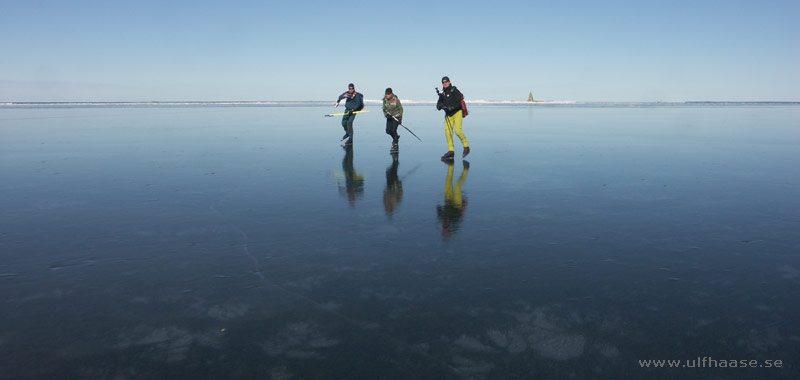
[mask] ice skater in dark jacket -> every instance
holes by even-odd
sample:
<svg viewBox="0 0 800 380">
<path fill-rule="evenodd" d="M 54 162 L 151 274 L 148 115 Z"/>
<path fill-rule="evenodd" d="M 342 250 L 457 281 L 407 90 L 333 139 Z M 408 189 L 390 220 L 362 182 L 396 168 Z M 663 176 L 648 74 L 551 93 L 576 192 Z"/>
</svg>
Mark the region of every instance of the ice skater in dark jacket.
<svg viewBox="0 0 800 380">
<path fill-rule="evenodd" d="M 451 84 L 449 78 L 446 76 L 442 78 L 443 92 L 437 92 L 439 96 L 437 104 L 437 110 L 445 110 L 445 131 L 449 150 L 441 158 L 445 160 L 449 160 L 454 158 L 454 152 L 453 131 L 459 138 L 463 146 L 462 158 L 470 153 L 469 144 L 466 137 L 462 131 L 462 122 L 463 118 L 462 109 L 462 105 L 463 95 L 456 87 Z"/>
<path fill-rule="evenodd" d="M 341 140 L 348 140 L 344 143 L 350 146 L 353 142 L 353 124 L 356 114 L 353 112 L 362 110 L 364 106 L 362 94 L 355 91 L 353 82 L 348 85 L 348 90 L 339 96 L 335 106 L 338 106 L 343 99 L 347 99 L 345 103 L 345 113 L 342 119 L 342 126 L 345 131 L 345 134 Z"/>
</svg>

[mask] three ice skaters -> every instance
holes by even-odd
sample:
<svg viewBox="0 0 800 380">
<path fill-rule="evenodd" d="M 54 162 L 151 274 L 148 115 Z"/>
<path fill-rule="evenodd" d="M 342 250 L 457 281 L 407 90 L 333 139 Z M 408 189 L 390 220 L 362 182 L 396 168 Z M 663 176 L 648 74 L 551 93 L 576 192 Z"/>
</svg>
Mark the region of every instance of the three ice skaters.
<svg viewBox="0 0 800 380">
<path fill-rule="evenodd" d="M 445 130 L 448 147 L 448 151 L 441 157 L 444 161 L 454 159 L 454 149 L 453 132 L 460 140 L 463 147 L 462 157 L 466 157 L 470 153 L 470 149 L 468 141 L 462 130 L 463 119 L 468 113 L 462 94 L 450 81 L 449 77 L 445 76 L 441 80 L 443 91 L 436 90 L 438 97 L 436 108 L 445 112 Z M 399 136 L 396 129 L 402 124 L 403 108 L 400 100 L 391 88 L 387 88 L 382 103 L 382 110 L 386 119 L 386 134 L 392 138 L 390 152 L 395 153 L 399 150 Z M 342 119 L 342 123 L 345 133 L 341 140 L 347 139 L 344 145 L 353 145 L 353 124 L 356 114 L 364 108 L 363 95 L 355 91 L 354 83 L 349 83 L 347 91 L 341 94 L 335 104 L 336 108 L 343 99 L 347 99 L 345 103 L 345 112 Z"/>
</svg>

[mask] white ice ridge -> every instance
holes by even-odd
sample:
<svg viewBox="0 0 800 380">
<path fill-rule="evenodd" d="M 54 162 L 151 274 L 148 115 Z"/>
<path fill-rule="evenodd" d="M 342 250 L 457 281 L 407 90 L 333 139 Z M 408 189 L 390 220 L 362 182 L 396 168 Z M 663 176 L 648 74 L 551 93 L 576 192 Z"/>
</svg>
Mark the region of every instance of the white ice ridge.
<svg viewBox="0 0 800 380">
<path fill-rule="evenodd" d="M 0 102 L 0 107 L 22 107 L 26 108 L 47 107 L 158 107 L 162 106 L 173 107 L 231 106 L 229 107 L 246 106 L 278 107 L 287 106 L 331 106 L 332 102 L 327 100 L 323 101 L 316 100 L 312 101 L 137 101 L 103 102 L 78 101 L 66 102 Z M 745 102 L 741 101 L 681 101 L 665 102 L 661 101 L 647 102 L 627 102 L 613 101 L 609 102 L 597 101 L 567 101 L 549 100 L 529 102 L 522 100 L 502 100 L 466 99 L 466 104 L 496 106 L 512 105 L 516 106 L 555 105 L 636 107 L 643 106 L 732 106 L 750 105 L 754 106 L 765 105 L 769 106 L 776 105 L 783 105 L 798 106 L 800 102 L 760 101 Z M 401 99 L 403 105 L 435 105 L 437 100 L 423 100 Z M 382 100 L 367 99 L 363 101 L 371 107 L 382 104 Z"/>
<path fill-rule="evenodd" d="M 213 105 L 245 106 L 249 105 L 256 106 L 281 106 L 304 105 L 330 105 L 331 101 L 130 101 L 108 102 L 74 101 L 68 102 L 0 102 L 0 106 L 215 106 Z M 467 104 L 577 104 L 573 101 L 538 101 L 534 102 L 505 100 L 498 100 L 466 99 Z M 423 100 L 401 99 L 402 104 L 436 104 L 436 100 Z M 382 104 L 382 100 L 364 99 L 364 103 L 370 105 L 378 105 Z"/>
<path fill-rule="evenodd" d="M 504 100 L 464 99 L 467 104 L 522 104 L 520 105 L 529 104 L 578 104 L 578 102 L 572 101 L 555 101 L 553 100 L 529 102 L 524 100 Z M 435 104 L 437 100 L 423 100 L 401 99 L 402 104 Z M 381 104 L 383 100 L 376 100 L 366 99 L 363 101 L 367 104 Z"/>
</svg>

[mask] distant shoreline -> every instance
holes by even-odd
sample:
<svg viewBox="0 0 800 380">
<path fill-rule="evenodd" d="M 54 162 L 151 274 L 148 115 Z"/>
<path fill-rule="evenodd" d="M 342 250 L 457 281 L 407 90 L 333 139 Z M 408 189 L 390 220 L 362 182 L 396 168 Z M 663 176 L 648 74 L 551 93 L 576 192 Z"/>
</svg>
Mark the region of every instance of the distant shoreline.
<svg viewBox="0 0 800 380">
<path fill-rule="evenodd" d="M 308 100 L 310 101 L 66 101 L 60 102 L 22 101 L 0 102 L 0 106 L 99 106 L 224 106 L 328 106 L 334 103 L 330 101 Z M 467 100 L 467 104 L 482 105 L 513 105 L 517 106 L 532 105 L 598 105 L 602 106 L 623 105 L 633 106 L 640 105 L 644 106 L 699 105 L 800 105 L 800 101 L 686 101 L 664 102 L 660 101 L 648 102 L 618 101 L 538 101 L 531 102 L 527 101 L 501 100 Z M 428 105 L 435 104 L 435 101 L 429 100 L 420 101 L 412 100 L 403 100 L 404 105 Z M 380 100 L 364 100 L 369 105 L 381 104 Z"/>
</svg>

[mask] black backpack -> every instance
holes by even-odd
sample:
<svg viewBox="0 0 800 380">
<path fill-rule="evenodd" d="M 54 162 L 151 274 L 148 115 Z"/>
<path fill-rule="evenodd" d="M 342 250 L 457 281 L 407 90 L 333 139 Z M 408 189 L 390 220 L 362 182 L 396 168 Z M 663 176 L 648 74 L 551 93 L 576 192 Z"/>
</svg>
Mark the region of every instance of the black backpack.
<svg viewBox="0 0 800 380">
<path fill-rule="evenodd" d="M 355 96 L 361 95 L 361 102 L 360 106 L 359 106 L 354 110 L 356 111 L 360 111 L 364 108 L 365 104 L 363 98 L 363 94 L 358 93 L 357 92 Z"/>
</svg>

